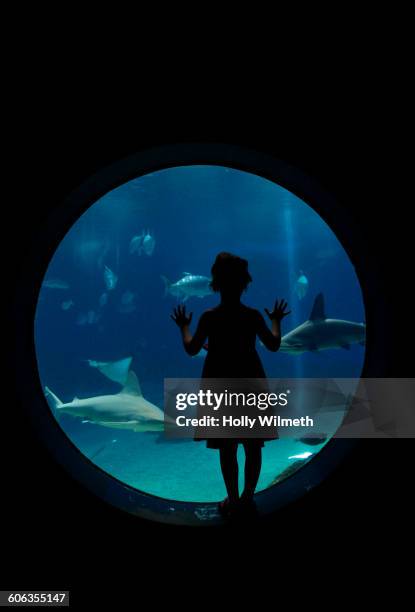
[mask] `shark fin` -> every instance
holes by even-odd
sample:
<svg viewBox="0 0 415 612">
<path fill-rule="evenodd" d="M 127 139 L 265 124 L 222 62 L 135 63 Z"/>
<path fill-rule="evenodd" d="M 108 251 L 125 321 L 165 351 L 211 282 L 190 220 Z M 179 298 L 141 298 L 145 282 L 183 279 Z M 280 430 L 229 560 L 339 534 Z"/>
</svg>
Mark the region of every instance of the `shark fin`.
<svg viewBox="0 0 415 612">
<path fill-rule="evenodd" d="M 63 403 L 46 385 L 45 390 L 45 396 L 51 409 L 56 410 L 60 408 L 63 404 Z"/>
<path fill-rule="evenodd" d="M 132 361 L 132 357 L 128 357 L 123 359 L 112 362 L 104 363 L 96 362 L 89 360 L 89 364 L 93 367 L 95 367 L 103 374 L 112 381 L 117 382 L 123 385 L 125 384 L 128 376 L 128 372 Z"/>
<path fill-rule="evenodd" d="M 348 350 L 350 350 L 350 344 L 346 343 L 345 343 L 341 345 L 340 344 L 341 348 Z"/>
<path fill-rule="evenodd" d="M 316 297 L 309 318 L 310 321 L 317 321 L 326 319 L 324 304 L 324 297 L 322 293 L 319 293 Z"/>
<path fill-rule="evenodd" d="M 141 389 L 138 378 L 134 372 L 130 371 L 128 374 L 127 380 L 121 392 L 122 393 L 130 395 L 141 396 L 143 395 Z"/>
</svg>

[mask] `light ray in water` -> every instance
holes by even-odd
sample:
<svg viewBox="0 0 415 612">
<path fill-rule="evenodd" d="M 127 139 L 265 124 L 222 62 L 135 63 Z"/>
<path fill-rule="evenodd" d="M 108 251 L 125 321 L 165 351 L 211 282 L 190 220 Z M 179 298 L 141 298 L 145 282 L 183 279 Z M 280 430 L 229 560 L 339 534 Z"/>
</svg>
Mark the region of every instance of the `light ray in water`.
<svg viewBox="0 0 415 612">
<path fill-rule="evenodd" d="M 119 220 L 117 224 L 116 248 L 116 268 L 117 276 L 119 273 L 120 267 L 120 230 L 121 220 Z"/>
<path fill-rule="evenodd" d="M 290 205 L 291 195 L 286 191 L 283 197 L 285 228 L 287 243 L 287 263 L 288 261 L 287 270 L 290 290 L 290 294 L 286 298 L 290 307 L 291 312 L 289 316 L 290 320 L 290 327 L 297 327 L 300 323 L 298 308 L 293 307 L 295 300 L 294 288 L 292 284 L 292 279 L 296 277 L 297 265 L 295 247 L 295 239 L 292 215 L 292 208 Z M 295 377 L 300 378 L 304 376 L 304 370 L 301 356 L 298 356 L 293 365 L 294 365 Z"/>
</svg>

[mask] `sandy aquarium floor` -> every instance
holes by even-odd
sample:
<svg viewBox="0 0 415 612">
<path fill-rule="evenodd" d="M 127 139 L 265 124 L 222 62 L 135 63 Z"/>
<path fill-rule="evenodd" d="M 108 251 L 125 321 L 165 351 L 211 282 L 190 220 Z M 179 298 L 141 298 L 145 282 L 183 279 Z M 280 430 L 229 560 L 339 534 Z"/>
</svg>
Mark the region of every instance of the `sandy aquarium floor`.
<svg viewBox="0 0 415 612">
<path fill-rule="evenodd" d="M 163 441 L 158 434 L 126 432 L 104 428 L 85 423 L 81 428 L 77 427 L 71 432 L 66 430 L 72 440 L 82 453 L 103 470 L 121 481 L 146 493 L 165 498 L 180 501 L 211 502 L 223 499 L 226 493 L 220 471 L 218 450 L 207 449 L 204 442 L 182 441 Z M 276 478 L 295 463 L 300 467 L 315 456 L 323 445 L 312 446 L 293 440 L 277 440 L 267 442 L 263 450 L 263 465 L 257 491 L 263 490 L 272 484 Z M 244 452 L 239 446 L 238 455 L 242 489 Z"/>
</svg>

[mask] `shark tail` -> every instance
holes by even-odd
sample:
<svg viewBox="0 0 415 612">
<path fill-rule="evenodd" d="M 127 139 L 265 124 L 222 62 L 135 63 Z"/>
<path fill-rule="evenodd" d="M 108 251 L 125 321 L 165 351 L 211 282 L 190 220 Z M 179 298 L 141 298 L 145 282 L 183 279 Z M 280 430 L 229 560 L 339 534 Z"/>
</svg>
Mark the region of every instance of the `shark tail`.
<svg viewBox="0 0 415 612">
<path fill-rule="evenodd" d="M 46 385 L 45 387 L 45 395 L 49 405 L 53 412 L 57 411 L 63 404 L 63 403 Z"/>
<path fill-rule="evenodd" d="M 169 289 L 172 283 L 166 276 L 161 275 L 161 279 L 163 280 L 165 286 L 165 290 L 164 295 L 165 296 L 169 293 Z"/>
</svg>

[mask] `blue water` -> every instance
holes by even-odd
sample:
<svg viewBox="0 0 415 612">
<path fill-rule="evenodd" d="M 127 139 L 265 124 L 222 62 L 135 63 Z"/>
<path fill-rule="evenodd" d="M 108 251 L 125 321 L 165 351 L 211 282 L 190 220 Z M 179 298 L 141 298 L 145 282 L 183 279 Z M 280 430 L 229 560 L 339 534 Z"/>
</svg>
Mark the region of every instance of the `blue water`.
<svg viewBox="0 0 415 612">
<path fill-rule="evenodd" d="M 63 280 L 69 288 L 42 287 L 36 312 L 35 332 L 38 367 L 42 385 L 47 385 L 63 401 L 117 392 L 121 387 L 87 364 L 87 360 L 110 361 L 133 356 L 132 367 L 140 381 L 144 397 L 163 408 L 163 382 L 166 377 L 198 377 L 202 371 L 203 359 L 189 357 L 183 352 L 179 332 L 169 316 L 177 301 L 172 295 L 165 296 L 161 274 L 176 282 L 186 272 L 209 276 L 212 263 L 218 252 L 225 250 L 247 258 L 253 281 L 243 298 L 245 303 L 260 310 L 272 307 L 276 297 L 287 299 L 292 312 L 283 322 L 283 334 L 307 319 L 317 292 L 324 292 L 327 317 L 360 322 L 365 320 L 361 290 L 352 264 L 333 232 L 307 204 L 278 185 L 249 173 L 216 166 L 190 166 L 159 171 L 131 181 L 110 192 L 89 208 L 67 233 L 50 263 L 46 278 Z M 160 435 L 111 429 L 91 424 L 70 416 L 60 416 L 60 425 L 79 449 L 97 465 L 115 477 L 145 492 L 170 499 L 200 501 L 214 501 L 224 497 L 225 491 L 221 478 L 217 451 L 206 449 L 205 444 L 192 442 L 160 442 Z M 269 352 L 258 344 L 258 350 L 268 377 L 356 377 L 360 375 L 364 358 L 364 348 L 360 346 L 294 355 Z M 291 440 L 278 440 L 265 444 L 263 465 L 258 490 L 264 489 L 302 455 L 304 463 L 312 459 L 323 446 L 310 446 Z M 129 243 L 141 230 L 149 230 L 156 240 L 152 256 L 130 254 Z M 219 302 L 216 295 L 190 299 L 186 302 L 195 322 L 203 311 Z M 296 294 L 295 283 L 301 268 L 309 281 L 309 291 L 301 301 Z M 107 291 L 104 278 L 105 265 L 118 277 L 115 289 Z"/>
</svg>

